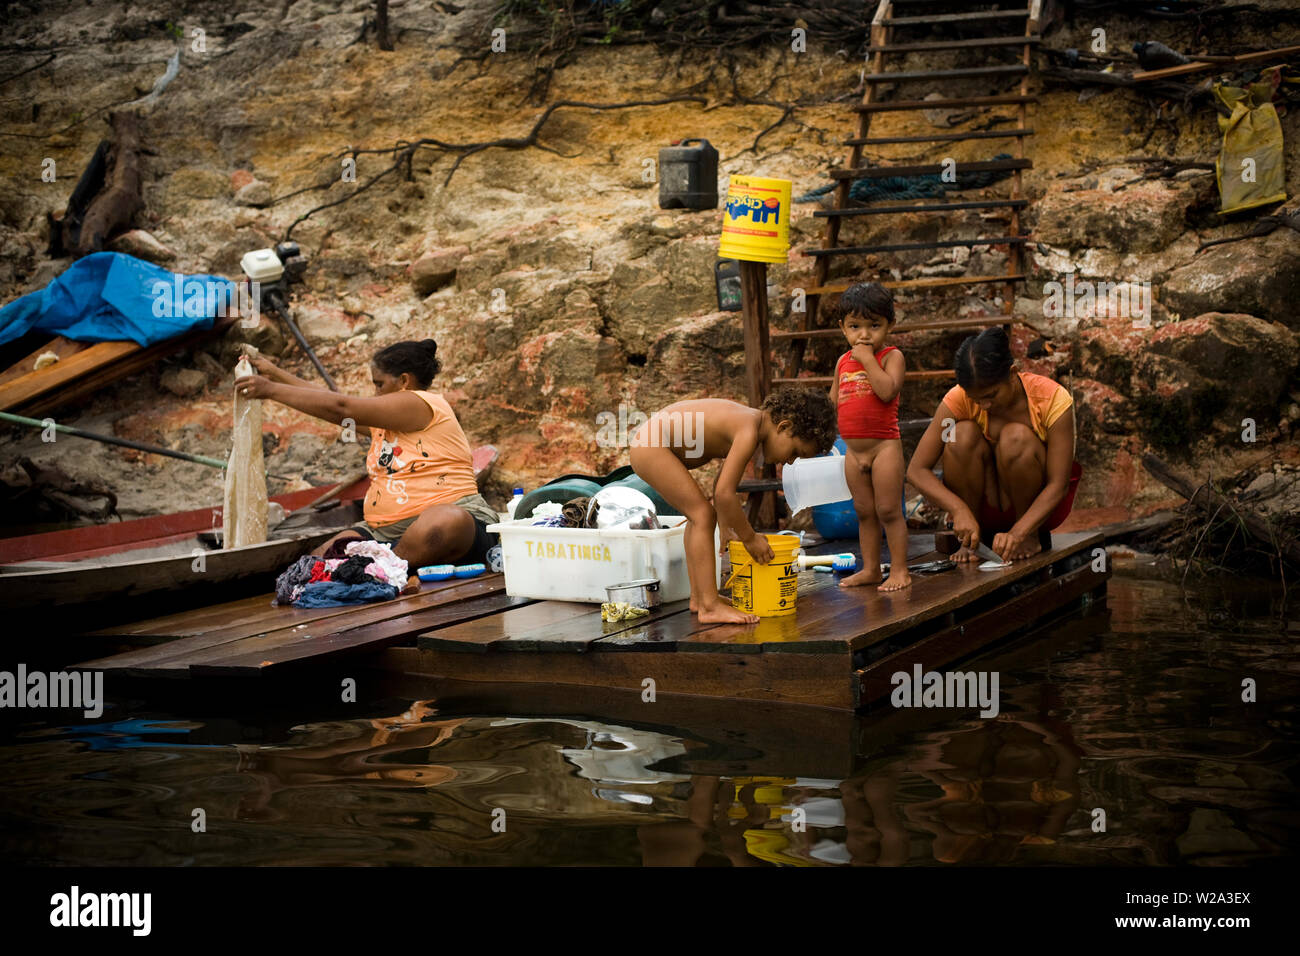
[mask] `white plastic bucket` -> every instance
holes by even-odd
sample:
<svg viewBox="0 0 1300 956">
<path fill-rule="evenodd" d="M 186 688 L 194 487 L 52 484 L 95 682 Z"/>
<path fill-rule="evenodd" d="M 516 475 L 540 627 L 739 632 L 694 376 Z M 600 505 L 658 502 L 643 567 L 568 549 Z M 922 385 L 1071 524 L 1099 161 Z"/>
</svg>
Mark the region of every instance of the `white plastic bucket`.
<svg viewBox="0 0 1300 956">
<path fill-rule="evenodd" d="M 784 467 L 782 478 L 786 501 L 792 513 L 811 507 L 843 501 L 852 497 L 845 475 L 845 458 L 837 452 L 831 455 L 808 459 L 799 458 Z"/>
<path fill-rule="evenodd" d="M 533 517 L 489 525 L 487 531 L 500 535 L 507 595 L 534 599 L 601 603 L 608 600 L 606 587 L 640 579 L 655 578 L 660 581 L 660 598 L 664 604 L 690 597 L 684 540 L 685 522 L 680 516 L 663 519 L 677 524 L 655 530 L 563 528 L 532 525 Z M 715 528 L 715 579 L 720 565 Z"/>
</svg>

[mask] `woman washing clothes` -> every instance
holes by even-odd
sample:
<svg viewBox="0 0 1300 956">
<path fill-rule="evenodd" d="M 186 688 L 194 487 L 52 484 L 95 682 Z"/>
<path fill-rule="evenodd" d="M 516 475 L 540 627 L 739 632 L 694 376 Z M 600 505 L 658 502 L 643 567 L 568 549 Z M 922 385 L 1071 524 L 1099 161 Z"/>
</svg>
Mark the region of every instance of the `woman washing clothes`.
<svg viewBox="0 0 1300 956">
<path fill-rule="evenodd" d="M 952 559 L 971 562 L 981 541 L 991 541 L 990 548 L 1005 561 L 1024 559 L 1050 547 L 1050 530 L 1061 524 L 1070 513 L 1081 471 L 1075 452 L 1074 406 L 1069 390 L 1045 376 L 1015 370 L 1006 332 L 994 326 L 964 340 L 956 352 L 954 368 L 958 384 L 943 397 L 906 470 L 908 481 L 931 502 L 951 513 L 953 529 L 963 546 Z M 942 481 L 932 469 L 942 460 Z"/>
<path fill-rule="evenodd" d="M 364 503 L 364 520 L 330 539 L 314 553 L 323 555 L 335 542 L 370 539 L 391 545 L 395 554 L 408 563 L 409 577 L 402 594 L 420 589 L 415 570 L 425 565 L 481 563 L 497 540 L 485 530 L 499 516 L 478 493 L 468 441 L 445 397 L 428 389 L 441 367 L 435 340 L 397 342 L 374 354 L 370 369 L 375 391 L 374 398 L 340 394 L 286 372 L 260 355 L 252 360 L 259 374 L 237 378 L 235 388 L 248 397 L 273 400 L 336 425 L 350 419 L 358 428 L 370 428 L 370 446 L 366 462 L 371 481 Z"/>
</svg>

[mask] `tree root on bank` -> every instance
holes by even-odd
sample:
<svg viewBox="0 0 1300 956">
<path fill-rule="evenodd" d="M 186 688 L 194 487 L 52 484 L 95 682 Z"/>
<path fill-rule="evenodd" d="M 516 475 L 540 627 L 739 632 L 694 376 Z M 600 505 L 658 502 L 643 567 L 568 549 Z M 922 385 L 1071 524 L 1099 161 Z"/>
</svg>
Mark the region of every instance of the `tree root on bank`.
<svg viewBox="0 0 1300 956">
<path fill-rule="evenodd" d="M 597 110 L 608 110 L 661 105 L 674 102 L 690 102 L 707 103 L 705 97 L 696 95 L 678 95 L 655 100 L 630 101 L 611 104 L 598 104 L 566 100 L 556 102 L 546 109 L 526 136 L 500 139 L 478 143 L 454 144 L 431 138 L 424 138 L 411 142 L 399 142 L 392 147 L 372 149 L 351 149 L 340 155 L 349 155 L 354 159 L 363 154 L 388 155 L 394 158 L 393 163 L 347 195 L 331 202 L 314 207 L 301 215 L 287 228 L 284 239 L 290 240 L 294 227 L 317 212 L 343 204 L 371 188 L 388 175 L 405 167 L 405 179 L 410 182 L 413 177 L 412 163 L 416 151 L 426 149 L 434 152 L 455 153 L 456 157 L 442 184 L 445 189 L 462 162 L 470 156 L 491 148 L 522 149 L 533 147 L 560 155 L 564 154 L 539 142 L 538 137 L 543 127 L 554 112 L 562 108 L 577 108 Z M 302 189 L 273 200 L 273 204 L 307 191 L 332 188 L 332 182 Z"/>
<path fill-rule="evenodd" d="M 1194 566 L 1202 573 L 1246 570 L 1278 575 L 1286 588 L 1286 568 L 1300 569 L 1300 516 L 1273 518 L 1259 512 L 1253 503 L 1220 491 L 1209 481 L 1197 485 L 1177 474 L 1156 455 L 1148 453 L 1141 458 L 1144 468 L 1161 483 L 1189 500 L 1183 508 L 1184 519 L 1167 531 L 1163 538 L 1162 548 L 1177 560 L 1184 560 L 1183 580 Z"/>
</svg>

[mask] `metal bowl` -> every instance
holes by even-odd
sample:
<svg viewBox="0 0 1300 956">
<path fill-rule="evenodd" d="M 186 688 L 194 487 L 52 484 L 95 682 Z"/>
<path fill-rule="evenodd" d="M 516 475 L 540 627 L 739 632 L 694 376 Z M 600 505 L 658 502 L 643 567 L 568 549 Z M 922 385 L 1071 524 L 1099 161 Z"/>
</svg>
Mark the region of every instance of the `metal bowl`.
<svg viewBox="0 0 1300 956">
<path fill-rule="evenodd" d="M 660 589 L 660 581 L 656 579 L 640 579 L 606 587 L 607 598 L 610 603 L 624 602 L 635 607 L 650 609 L 657 608 L 661 604 Z"/>
<path fill-rule="evenodd" d="M 586 517 L 585 526 L 600 529 L 658 530 L 660 526 L 655 506 L 649 497 L 636 489 L 623 486 L 605 487 L 589 499 Z"/>
</svg>

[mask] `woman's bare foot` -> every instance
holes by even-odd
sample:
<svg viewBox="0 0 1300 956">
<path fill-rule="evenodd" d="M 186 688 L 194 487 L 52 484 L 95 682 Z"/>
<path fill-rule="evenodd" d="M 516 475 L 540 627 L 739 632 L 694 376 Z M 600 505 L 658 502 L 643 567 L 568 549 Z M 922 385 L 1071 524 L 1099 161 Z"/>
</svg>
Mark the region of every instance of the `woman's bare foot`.
<svg viewBox="0 0 1300 956">
<path fill-rule="evenodd" d="M 900 590 L 911 586 L 913 580 L 908 572 L 905 568 L 897 572 L 891 572 L 890 576 L 880 585 L 880 592 L 886 592 Z"/>
<path fill-rule="evenodd" d="M 721 603 L 703 608 L 698 612 L 700 623 L 741 624 L 756 624 L 759 620 L 757 615 L 746 613 L 728 605 Z"/>
<path fill-rule="evenodd" d="M 1021 560 L 1029 558 L 1042 552 L 1042 545 L 1035 534 L 1035 536 L 1027 540 L 1023 549 L 1017 554 L 1010 559 L 1012 560 Z"/>
<path fill-rule="evenodd" d="M 839 583 L 839 587 L 844 588 L 878 585 L 882 582 L 883 577 L 878 565 L 875 569 L 867 568 L 845 577 Z"/>
<path fill-rule="evenodd" d="M 959 563 L 969 563 L 981 560 L 977 554 L 972 550 L 963 546 L 956 553 L 951 556 L 950 560 Z"/>
<path fill-rule="evenodd" d="M 399 595 L 405 595 L 419 592 L 421 588 L 421 582 L 418 575 L 410 575 L 406 584 L 399 592 Z"/>
</svg>

